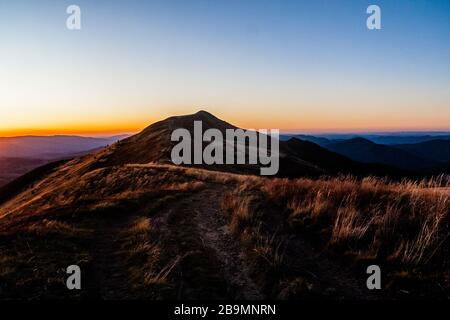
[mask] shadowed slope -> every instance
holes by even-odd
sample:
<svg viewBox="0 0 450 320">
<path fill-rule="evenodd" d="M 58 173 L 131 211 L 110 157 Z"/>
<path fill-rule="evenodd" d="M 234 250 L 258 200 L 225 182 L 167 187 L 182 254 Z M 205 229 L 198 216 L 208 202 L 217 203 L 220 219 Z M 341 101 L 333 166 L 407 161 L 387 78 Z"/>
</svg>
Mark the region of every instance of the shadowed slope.
<svg viewBox="0 0 450 320">
<path fill-rule="evenodd" d="M 393 177 L 409 175 L 411 173 L 404 171 L 381 164 L 368 164 L 354 161 L 338 153 L 327 150 L 312 142 L 300 140 L 296 138 L 292 138 L 284 143 L 286 149 L 291 153 L 306 161 L 314 163 L 329 174 L 336 174 L 340 173 L 344 174 L 363 175 L 388 175 Z"/>
<path fill-rule="evenodd" d="M 419 171 L 436 165 L 436 163 L 431 160 L 424 159 L 406 151 L 390 146 L 384 145 L 380 145 L 363 138 L 355 138 L 340 142 L 332 143 L 327 145 L 326 148 L 333 151 L 350 158 L 355 161 L 366 163 L 378 163 L 396 167 L 406 170 Z"/>
</svg>

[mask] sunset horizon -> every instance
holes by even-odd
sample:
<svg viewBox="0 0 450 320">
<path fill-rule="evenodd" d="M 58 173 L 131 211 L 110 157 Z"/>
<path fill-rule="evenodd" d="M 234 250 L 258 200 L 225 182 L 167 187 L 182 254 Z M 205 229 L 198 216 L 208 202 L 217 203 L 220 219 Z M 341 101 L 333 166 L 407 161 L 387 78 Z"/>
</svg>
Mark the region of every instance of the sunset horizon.
<svg viewBox="0 0 450 320">
<path fill-rule="evenodd" d="M 71 135 L 91 137 L 101 136 L 132 135 L 138 133 L 147 127 L 156 122 L 163 120 L 172 116 L 178 116 L 192 114 L 201 109 L 192 109 L 192 112 L 179 113 L 170 115 L 162 115 L 158 117 L 150 117 L 148 121 L 143 120 L 134 122 L 131 125 L 127 123 L 122 126 L 116 123 L 108 124 L 109 123 L 100 124 L 95 122 L 72 126 L 69 124 L 63 126 L 51 127 L 52 126 L 17 128 L 0 128 L 0 137 L 40 136 Z M 371 133 L 378 134 L 401 133 L 446 133 L 450 132 L 450 126 L 445 127 L 417 126 L 391 126 L 379 127 L 371 125 L 340 126 L 318 127 L 305 125 L 294 127 L 283 127 L 280 122 L 267 120 L 263 120 L 259 123 L 251 120 L 244 120 L 240 117 L 237 118 L 220 116 L 222 114 L 212 113 L 216 116 L 224 120 L 235 124 L 242 128 L 251 129 L 262 129 L 267 128 L 274 129 L 278 129 L 283 133 L 312 134 L 346 134 Z M 208 111 L 206 107 L 205 111 Z"/>
</svg>

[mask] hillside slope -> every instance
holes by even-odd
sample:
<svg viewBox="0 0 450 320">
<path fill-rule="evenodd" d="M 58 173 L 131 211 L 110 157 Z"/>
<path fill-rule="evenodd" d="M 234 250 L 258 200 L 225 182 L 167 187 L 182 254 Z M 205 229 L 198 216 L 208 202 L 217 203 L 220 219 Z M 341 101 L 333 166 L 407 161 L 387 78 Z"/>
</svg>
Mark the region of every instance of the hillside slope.
<svg viewBox="0 0 450 320">
<path fill-rule="evenodd" d="M 342 257 L 361 254 L 372 263 L 378 259 L 394 273 L 405 270 L 421 281 L 434 275 L 432 289 L 414 291 L 414 296 L 429 291 L 438 296 L 448 294 L 448 286 L 440 280 L 449 274 L 445 259 L 448 248 L 444 233 L 448 232 L 449 209 L 448 192 L 443 181 L 432 184 L 391 184 L 373 179 L 300 179 L 296 180 L 265 178 L 246 174 L 251 168 L 230 168 L 240 173 L 221 172 L 210 169 L 175 166 L 169 163 L 171 130 L 183 126 L 188 128 L 194 119 L 203 119 L 205 127 L 214 126 L 223 130 L 232 126 L 205 112 L 194 115 L 170 118 L 152 125 L 139 134 L 95 153 L 71 160 L 52 164 L 31 173 L 0 191 L 0 298 L 183 299 L 254 299 L 269 298 L 292 299 L 326 298 L 339 299 L 374 299 L 380 296 L 368 293 L 360 266 L 350 263 Z M 310 175 L 332 172 L 333 166 L 352 169 L 356 163 L 313 144 L 298 140 L 290 140 L 279 147 L 283 155 L 282 165 L 289 164 L 293 174 L 306 173 Z M 65 288 L 66 266 L 78 264 L 83 271 L 83 291 L 70 291 Z M 427 248 L 434 256 L 422 255 L 430 261 L 434 274 L 430 274 L 420 255 L 409 252 L 410 248 Z M 400 289 L 394 288 L 379 294 L 397 296 Z M 416 273 L 417 267 L 429 277 L 424 278 Z M 423 243 L 422 235 L 430 236 L 430 241 Z M 390 242 L 391 237 L 396 234 L 402 237 Z M 431 211 L 431 221 L 425 217 Z"/>
<path fill-rule="evenodd" d="M 449 288 L 443 279 L 449 275 L 446 261 L 449 245 L 445 240 L 450 213 L 448 190 L 423 189 L 420 193 L 415 185 L 387 184 L 381 181 L 282 179 L 271 179 L 159 164 L 136 164 L 96 169 L 78 176 L 62 175 L 72 164 L 62 164 L 58 170 L 50 174 L 56 185 L 45 179 L 2 205 L 0 209 L 0 298 L 131 299 L 354 299 L 371 299 L 395 297 L 447 296 Z M 365 286 L 365 264 L 381 263 L 384 270 L 390 270 L 383 278 L 388 287 L 378 292 L 369 292 Z M 83 272 L 83 291 L 68 291 L 65 286 L 65 268 L 73 264 L 79 265 Z M 423 242 L 423 236 L 432 236 L 431 241 Z M 432 225 L 426 217 L 431 210 Z M 402 208 L 397 213 L 392 208 Z"/>
</svg>

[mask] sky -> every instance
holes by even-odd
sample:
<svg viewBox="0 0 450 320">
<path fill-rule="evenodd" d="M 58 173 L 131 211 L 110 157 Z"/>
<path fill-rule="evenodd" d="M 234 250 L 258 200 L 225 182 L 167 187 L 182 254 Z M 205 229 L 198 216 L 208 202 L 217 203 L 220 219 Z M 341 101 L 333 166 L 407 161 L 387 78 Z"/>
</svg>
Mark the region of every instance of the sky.
<svg viewBox="0 0 450 320">
<path fill-rule="evenodd" d="M 95 0 L 39 0 L 0 0 L 0 136 L 32 134 L 105 134 L 137 131 L 156 121 L 172 115 L 188 114 L 204 109 L 236 125 L 247 128 L 277 128 L 285 131 L 326 132 L 450 130 L 450 1 L 442 0 L 391 1 L 333 0 L 324 1 L 256 0 Z M 75 31 L 66 29 L 66 7 L 76 3 L 81 9 L 82 29 Z M 371 3 L 381 7 L 381 30 L 369 30 L 366 26 L 367 8 Z"/>
</svg>

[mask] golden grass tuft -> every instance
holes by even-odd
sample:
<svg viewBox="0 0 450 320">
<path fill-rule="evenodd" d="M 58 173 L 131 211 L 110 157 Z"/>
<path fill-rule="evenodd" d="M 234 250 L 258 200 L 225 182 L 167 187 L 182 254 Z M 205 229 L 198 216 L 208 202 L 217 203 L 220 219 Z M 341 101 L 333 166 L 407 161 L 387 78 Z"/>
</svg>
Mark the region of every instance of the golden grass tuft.
<svg viewBox="0 0 450 320">
<path fill-rule="evenodd" d="M 24 232 L 30 235 L 33 235 L 41 237 L 51 235 L 62 235 L 66 237 L 76 237 L 80 236 L 85 235 L 92 232 L 91 230 L 78 228 L 74 227 L 67 223 L 54 220 L 45 219 L 41 222 L 35 223 L 26 228 Z"/>
<path fill-rule="evenodd" d="M 178 264 L 181 259 L 177 258 L 168 262 L 163 261 L 163 249 L 159 240 L 159 232 L 154 227 L 150 218 L 146 217 L 138 217 L 128 229 L 124 231 L 124 242 L 122 247 L 128 260 L 130 280 L 136 288 L 145 288 L 152 298 L 157 298 L 158 294 L 156 288 L 166 287 L 170 286 L 168 278 L 173 270 Z"/>
</svg>

